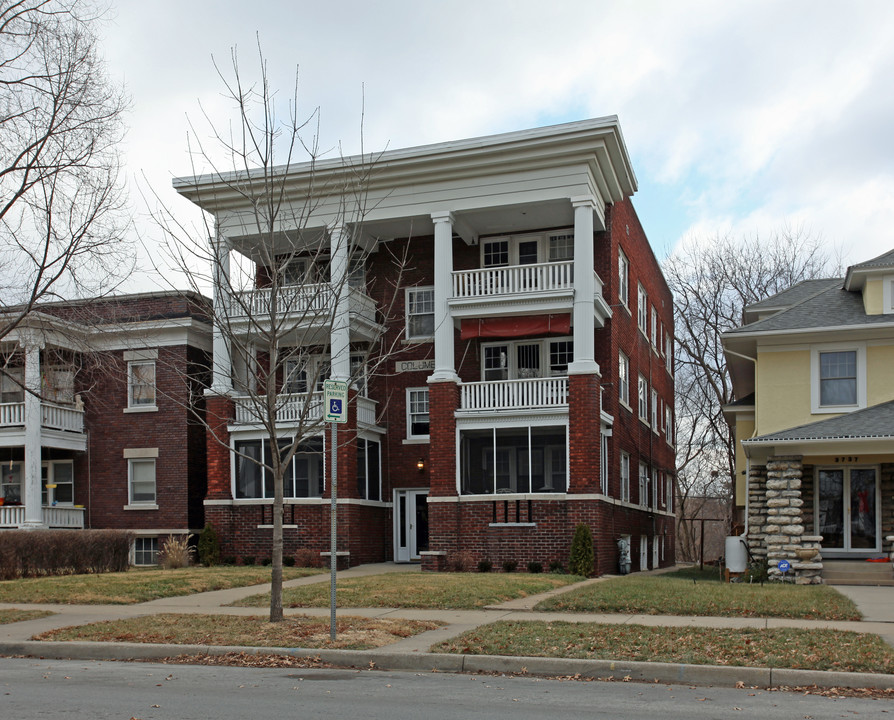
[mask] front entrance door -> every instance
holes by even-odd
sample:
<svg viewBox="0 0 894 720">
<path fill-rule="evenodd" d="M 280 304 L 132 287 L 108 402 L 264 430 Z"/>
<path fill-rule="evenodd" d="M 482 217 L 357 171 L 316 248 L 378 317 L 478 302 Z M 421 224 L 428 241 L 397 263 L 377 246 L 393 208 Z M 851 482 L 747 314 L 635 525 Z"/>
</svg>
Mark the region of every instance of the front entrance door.
<svg viewBox="0 0 894 720">
<path fill-rule="evenodd" d="M 854 467 L 819 468 L 816 485 L 816 517 L 817 533 L 823 536 L 822 547 L 825 556 L 830 551 L 845 553 L 863 554 L 881 551 L 879 528 L 879 485 L 877 468 Z"/>
<path fill-rule="evenodd" d="M 395 514 L 395 562 L 409 562 L 421 560 L 420 553 L 428 549 L 428 522 L 427 499 L 428 490 L 395 490 Z"/>
</svg>

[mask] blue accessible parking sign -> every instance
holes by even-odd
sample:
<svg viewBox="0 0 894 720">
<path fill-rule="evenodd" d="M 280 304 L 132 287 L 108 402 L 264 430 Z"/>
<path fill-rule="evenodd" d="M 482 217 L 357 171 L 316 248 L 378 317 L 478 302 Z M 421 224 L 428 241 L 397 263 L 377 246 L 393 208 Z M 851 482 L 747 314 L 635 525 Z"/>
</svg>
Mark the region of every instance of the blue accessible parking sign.
<svg viewBox="0 0 894 720">
<path fill-rule="evenodd" d="M 324 405 L 326 409 L 326 422 L 343 423 L 347 422 L 347 415 L 346 411 L 347 401 L 347 383 L 345 382 L 328 380 L 324 382 Z"/>
</svg>

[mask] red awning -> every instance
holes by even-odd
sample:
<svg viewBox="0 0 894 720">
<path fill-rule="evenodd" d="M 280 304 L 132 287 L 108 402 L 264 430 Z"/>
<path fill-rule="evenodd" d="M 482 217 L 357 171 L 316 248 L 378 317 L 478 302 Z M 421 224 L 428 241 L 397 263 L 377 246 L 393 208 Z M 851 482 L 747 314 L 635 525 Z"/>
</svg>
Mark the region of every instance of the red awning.
<svg viewBox="0 0 894 720">
<path fill-rule="evenodd" d="M 566 335 L 571 333 L 571 318 L 570 314 L 519 316 L 480 319 L 462 319 L 461 324 L 461 338 L 465 340 L 478 337 L 485 338 L 508 338 L 532 336 L 549 334 L 558 335 Z"/>
</svg>

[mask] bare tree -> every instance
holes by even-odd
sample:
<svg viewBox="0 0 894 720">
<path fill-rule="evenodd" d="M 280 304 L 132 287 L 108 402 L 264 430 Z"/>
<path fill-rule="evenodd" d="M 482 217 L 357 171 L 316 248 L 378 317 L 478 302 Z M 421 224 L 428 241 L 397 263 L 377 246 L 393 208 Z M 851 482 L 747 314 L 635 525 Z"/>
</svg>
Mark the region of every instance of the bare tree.
<svg viewBox="0 0 894 720">
<path fill-rule="evenodd" d="M 128 105 L 120 89 L 108 81 L 92 27 L 100 18 L 91 0 L 0 0 L 0 269 L 0 306 L 7 310 L 0 315 L 0 340 L 16 327 L 39 301 L 99 293 L 125 274 L 131 262 L 129 248 L 124 239 L 125 222 L 119 172 L 118 146 L 123 134 L 122 116 Z"/>
<path fill-rule="evenodd" d="M 296 90 L 289 98 L 285 116 L 270 83 L 266 64 L 259 47 L 259 78 L 252 82 L 243 77 L 235 51 L 227 71 L 216 68 L 236 114 L 229 124 L 202 114 L 210 133 L 193 133 L 192 158 L 211 172 L 174 182 L 179 192 L 207 211 L 203 231 L 195 234 L 162 208 L 160 215 L 173 261 L 196 291 L 214 287 L 213 322 L 218 335 L 211 391 L 228 394 L 232 382 L 237 420 L 258 428 L 269 441 L 260 457 L 235 447 L 233 459 L 242 468 L 273 484 L 270 621 L 283 619 L 282 594 L 284 479 L 295 455 L 322 450 L 317 442 L 325 429 L 321 385 L 333 372 L 361 393 L 367 376 L 386 355 L 380 330 L 390 302 L 375 307 L 364 294 L 363 270 L 368 252 L 361 228 L 367 208 L 366 191 L 377 158 L 364 155 L 355 163 L 340 157 L 324 160 L 317 144 L 317 111 L 300 118 Z M 366 348 L 360 355 L 345 342 L 339 348 L 329 342 L 334 327 L 346 328 L 350 310 L 367 318 Z M 230 450 L 228 438 L 221 430 L 232 418 L 218 416 L 209 408 L 202 419 L 211 438 Z M 221 378 L 220 350 L 226 347 L 233 373 Z M 395 298 L 398 281 L 392 281 L 390 297 Z M 211 138 L 208 145 L 194 140 L 203 135 Z M 307 491 L 322 496 L 322 485 Z M 227 239 L 238 236 L 238 248 Z"/>
<path fill-rule="evenodd" d="M 727 235 L 689 240 L 664 262 L 663 271 L 675 298 L 675 357 L 678 511 L 681 518 L 681 532 L 687 533 L 686 519 L 696 514 L 695 498 L 706 496 L 732 498 L 735 469 L 735 439 L 723 416 L 723 406 L 735 400 L 721 344 L 721 334 L 742 324 L 744 307 L 782 291 L 803 280 L 827 276 L 836 269 L 834 260 L 820 241 L 799 229 L 785 228 L 769 238 L 734 238 Z"/>
</svg>

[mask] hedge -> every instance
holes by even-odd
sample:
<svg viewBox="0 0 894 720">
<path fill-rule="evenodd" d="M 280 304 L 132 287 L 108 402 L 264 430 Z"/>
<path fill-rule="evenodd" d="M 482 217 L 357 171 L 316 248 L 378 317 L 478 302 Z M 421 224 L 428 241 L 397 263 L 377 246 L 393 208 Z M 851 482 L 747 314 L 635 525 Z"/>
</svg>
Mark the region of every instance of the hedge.
<svg viewBox="0 0 894 720">
<path fill-rule="evenodd" d="M 127 531 L 115 530 L 2 530 L 0 534 L 0 581 L 26 577 L 123 571 L 128 569 L 133 534 Z"/>
</svg>

